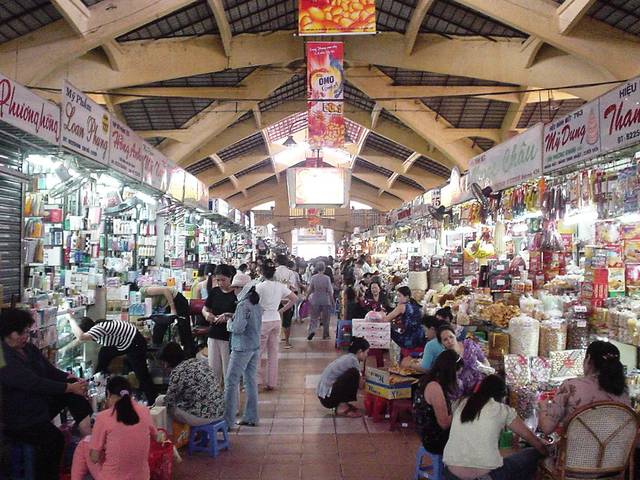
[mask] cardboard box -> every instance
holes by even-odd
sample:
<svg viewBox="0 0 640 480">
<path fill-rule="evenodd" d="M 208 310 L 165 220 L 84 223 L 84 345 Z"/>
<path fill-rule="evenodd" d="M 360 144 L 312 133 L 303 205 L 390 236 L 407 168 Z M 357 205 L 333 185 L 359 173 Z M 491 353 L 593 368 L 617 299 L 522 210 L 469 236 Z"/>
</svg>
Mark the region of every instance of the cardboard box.
<svg viewBox="0 0 640 480">
<path fill-rule="evenodd" d="M 411 398 L 411 385 L 404 385 L 386 386 L 377 384 L 372 382 L 366 381 L 365 386 L 365 391 L 372 394 L 389 400 Z"/>
<path fill-rule="evenodd" d="M 411 385 L 417 381 L 417 379 L 390 373 L 388 370 L 371 367 L 367 367 L 365 373 L 365 390 L 372 394 L 383 398 L 390 399 L 411 398 Z"/>
</svg>

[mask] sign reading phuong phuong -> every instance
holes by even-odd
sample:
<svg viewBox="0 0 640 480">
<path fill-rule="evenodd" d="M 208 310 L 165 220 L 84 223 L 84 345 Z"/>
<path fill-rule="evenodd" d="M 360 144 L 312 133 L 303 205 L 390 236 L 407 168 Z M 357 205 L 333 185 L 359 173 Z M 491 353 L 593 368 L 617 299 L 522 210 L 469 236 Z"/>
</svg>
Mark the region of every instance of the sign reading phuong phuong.
<svg viewBox="0 0 640 480">
<path fill-rule="evenodd" d="M 0 120 L 42 139 L 54 145 L 58 145 L 60 140 L 60 109 L 55 105 L 33 93 L 27 88 L 0 74 Z"/>
<path fill-rule="evenodd" d="M 640 142 L 640 77 L 629 81 L 614 89 L 599 98 L 600 116 L 600 126 L 601 148 L 603 153 L 618 150 L 630 145 Z"/>
<path fill-rule="evenodd" d="M 140 181 L 142 178 L 142 170 L 145 159 L 145 147 L 146 143 L 135 134 L 131 129 L 121 122 L 114 118 L 111 118 L 111 143 L 110 148 L 109 163 L 111 167 L 133 179 Z"/>
<path fill-rule="evenodd" d="M 542 143 L 543 123 L 537 125 L 510 139 L 471 159 L 469 163 L 468 184 L 477 183 L 482 187 L 490 186 L 496 191 L 505 189 L 538 176 L 542 175 Z"/>
<path fill-rule="evenodd" d="M 110 116 L 107 111 L 90 99 L 82 92 L 69 83 L 65 81 L 63 85 L 62 97 L 61 120 L 62 129 L 61 134 L 61 145 L 75 152 L 106 166 L 109 164 Z"/>
</svg>

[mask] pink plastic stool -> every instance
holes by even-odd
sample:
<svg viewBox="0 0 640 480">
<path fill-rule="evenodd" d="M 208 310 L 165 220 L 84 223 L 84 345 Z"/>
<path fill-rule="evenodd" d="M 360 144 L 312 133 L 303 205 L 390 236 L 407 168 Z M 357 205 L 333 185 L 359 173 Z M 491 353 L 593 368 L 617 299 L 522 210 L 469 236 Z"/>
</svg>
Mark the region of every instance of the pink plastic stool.
<svg viewBox="0 0 640 480">
<path fill-rule="evenodd" d="M 389 401 L 390 429 L 392 432 L 396 429 L 398 425 L 401 414 L 408 414 L 413 422 L 413 407 L 411 399 L 397 399 Z"/>
<path fill-rule="evenodd" d="M 373 421 L 377 423 L 384 420 L 387 409 L 388 411 L 390 401 L 384 398 L 374 395 L 370 393 L 367 393 L 364 402 L 366 416 L 373 417 Z"/>
</svg>

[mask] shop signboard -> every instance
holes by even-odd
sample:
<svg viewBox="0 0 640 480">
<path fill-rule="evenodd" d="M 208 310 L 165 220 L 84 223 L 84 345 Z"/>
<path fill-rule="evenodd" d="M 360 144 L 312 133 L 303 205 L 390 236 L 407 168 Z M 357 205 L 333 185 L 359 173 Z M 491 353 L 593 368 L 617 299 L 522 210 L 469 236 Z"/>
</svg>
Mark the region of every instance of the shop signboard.
<svg viewBox="0 0 640 480">
<path fill-rule="evenodd" d="M 197 206 L 202 209 L 207 210 L 209 209 L 209 190 L 206 184 L 198 179 L 198 195 Z"/>
<path fill-rule="evenodd" d="M 146 143 L 141 139 L 128 127 L 117 119 L 112 117 L 111 120 L 111 139 L 109 157 L 109 165 L 114 169 L 138 181 L 142 179 L 142 169 L 145 162 L 145 158 L 148 154 L 145 147 Z"/>
<path fill-rule="evenodd" d="M 357 34 L 376 34 L 376 15 L 375 2 L 371 0 L 351 0 L 337 5 L 329 0 L 299 0 L 298 11 L 298 21 L 299 27 L 298 31 L 300 35 L 334 35 Z"/>
<path fill-rule="evenodd" d="M 199 181 L 196 177 L 186 171 L 184 174 L 184 202 L 192 206 L 196 206 L 197 205 L 199 189 Z"/>
<path fill-rule="evenodd" d="M 601 150 L 607 152 L 618 150 L 630 145 L 640 142 L 640 76 L 623 84 L 607 93 L 599 98 Z"/>
<path fill-rule="evenodd" d="M 475 157 L 470 160 L 467 185 L 477 183 L 482 187 L 491 186 L 494 191 L 499 191 L 542 175 L 542 145 L 543 123 L 539 124 Z"/>
<path fill-rule="evenodd" d="M 343 64 L 344 46 L 342 42 L 308 42 L 306 46 L 307 62 L 307 88 L 308 142 L 312 148 L 330 147 L 335 148 L 344 148 L 345 122 L 343 112 L 344 78 Z"/>
<path fill-rule="evenodd" d="M 168 182 L 167 194 L 173 198 L 174 200 L 182 202 L 184 198 L 185 171 L 173 163 L 170 160 L 167 169 Z"/>
<path fill-rule="evenodd" d="M 600 131 L 598 118 L 599 114 L 598 101 L 595 100 L 584 105 L 573 112 L 551 123 L 546 124 L 544 128 L 543 145 L 543 172 L 547 173 L 564 168 L 596 156 L 600 151 Z"/>
<path fill-rule="evenodd" d="M 170 161 L 159 151 L 147 144 L 146 152 L 143 165 L 143 182 L 148 185 L 164 193 L 166 193 L 168 189 L 168 170 Z"/>
<path fill-rule="evenodd" d="M 61 145 L 79 154 L 106 166 L 109 164 L 110 118 L 108 112 L 68 82 L 66 80 L 63 85 L 61 115 Z"/>
<path fill-rule="evenodd" d="M 18 128 L 23 131 L 38 137 L 54 145 L 58 145 L 60 140 L 60 111 L 59 107 L 33 93 L 27 88 L 0 74 L 0 120 Z"/>
</svg>

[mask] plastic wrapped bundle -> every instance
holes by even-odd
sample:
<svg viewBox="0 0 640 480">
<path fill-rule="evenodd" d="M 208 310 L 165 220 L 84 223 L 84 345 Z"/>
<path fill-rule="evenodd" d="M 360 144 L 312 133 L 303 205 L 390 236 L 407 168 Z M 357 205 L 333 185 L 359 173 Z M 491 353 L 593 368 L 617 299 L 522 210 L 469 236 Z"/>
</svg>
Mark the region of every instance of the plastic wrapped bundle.
<svg viewBox="0 0 640 480">
<path fill-rule="evenodd" d="M 509 353 L 509 335 L 505 333 L 499 332 L 489 332 L 489 358 L 496 359 L 501 359 Z"/>
<path fill-rule="evenodd" d="M 586 320 L 582 319 L 574 319 L 568 324 L 567 343 L 567 349 L 586 349 L 589 344 L 589 328 Z"/>
<path fill-rule="evenodd" d="M 410 271 L 408 274 L 408 285 L 411 290 L 420 290 L 424 291 L 428 289 L 427 275 L 427 271 Z"/>
<path fill-rule="evenodd" d="M 510 341 L 510 353 L 523 355 L 527 357 L 537 356 L 539 347 L 540 322 L 528 316 L 521 315 L 511 319 L 509 327 Z"/>
<path fill-rule="evenodd" d="M 548 358 L 551 351 L 556 351 L 565 350 L 567 341 L 567 326 L 565 322 L 560 319 L 544 320 L 540 326 L 539 355 Z"/>
</svg>

